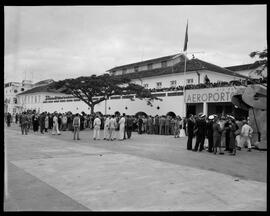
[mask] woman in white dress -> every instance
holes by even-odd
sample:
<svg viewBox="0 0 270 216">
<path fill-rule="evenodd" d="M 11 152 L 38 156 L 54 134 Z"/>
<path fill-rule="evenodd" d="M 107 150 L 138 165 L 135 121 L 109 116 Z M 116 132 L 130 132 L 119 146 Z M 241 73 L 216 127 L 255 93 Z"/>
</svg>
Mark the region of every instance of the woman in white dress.
<svg viewBox="0 0 270 216">
<path fill-rule="evenodd" d="M 123 115 L 119 121 L 119 140 L 124 140 L 125 126 L 125 114 L 123 114 Z"/>
<path fill-rule="evenodd" d="M 179 136 L 181 137 L 185 137 L 186 136 L 184 128 L 184 119 L 181 119 L 180 126 L 180 132 Z"/>
</svg>

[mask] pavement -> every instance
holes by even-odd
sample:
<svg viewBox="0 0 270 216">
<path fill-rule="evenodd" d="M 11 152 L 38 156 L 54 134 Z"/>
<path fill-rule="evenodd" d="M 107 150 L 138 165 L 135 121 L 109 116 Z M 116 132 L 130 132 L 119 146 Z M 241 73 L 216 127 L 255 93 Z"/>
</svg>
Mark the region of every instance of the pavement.
<svg viewBox="0 0 270 216">
<path fill-rule="evenodd" d="M 72 132 L 66 131 L 60 135 L 36 134 L 22 135 L 17 125 L 13 124 L 11 128 L 5 128 L 5 159 L 6 163 L 5 176 L 6 186 L 4 204 L 4 211 L 266 211 L 267 202 L 266 196 L 267 152 L 254 150 L 250 153 L 245 149 L 238 151 L 236 156 L 231 156 L 227 153 L 223 155 L 216 155 L 206 152 L 194 152 L 185 150 L 187 138 L 175 138 L 171 136 L 150 135 L 133 133 L 131 140 L 118 141 L 92 140 L 93 132 L 88 129 L 80 132 L 80 140 L 74 141 Z M 104 134 L 101 130 L 101 139 Z"/>
</svg>

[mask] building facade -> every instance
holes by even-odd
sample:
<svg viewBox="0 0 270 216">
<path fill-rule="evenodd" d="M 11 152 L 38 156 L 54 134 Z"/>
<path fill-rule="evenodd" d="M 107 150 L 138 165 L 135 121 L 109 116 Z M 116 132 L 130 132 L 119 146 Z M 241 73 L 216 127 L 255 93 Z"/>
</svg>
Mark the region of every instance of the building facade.
<svg viewBox="0 0 270 216">
<path fill-rule="evenodd" d="M 192 89 L 192 85 L 203 84 L 206 75 L 211 83 L 216 83 L 229 82 L 233 80 L 245 80 L 247 77 L 238 73 L 198 59 L 187 59 L 187 57 L 181 54 L 177 54 L 116 67 L 107 71 L 113 76 L 128 76 L 134 83 L 139 84 L 151 90 L 153 94 L 162 99 L 162 101 L 153 101 L 152 106 L 147 105 L 147 101 L 138 99 L 134 95 L 128 96 L 115 95 L 95 106 L 95 112 L 99 111 L 104 114 L 112 114 L 117 111 L 131 115 L 141 112 L 152 115 L 165 115 L 170 113 L 184 117 L 190 113 L 195 114 L 202 112 L 208 115 L 215 113 L 232 113 L 235 111 L 230 99 L 238 87 L 228 86 L 224 87 L 214 86 L 207 88 Z M 90 108 L 82 101 L 70 95 L 63 94 L 47 89 L 47 85 L 42 85 L 33 88 L 17 95 L 17 100 L 22 110 L 33 109 L 39 112 L 47 111 L 48 112 L 68 112 L 79 113 L 83 111 L 90 114 Z M 186 83 L 186 90 L 184 91 L 183 87 Z M 186 64 L 186 72 L 183 71 Z M 130 97 L 134 98 L 131 101 Z"/>
</svg>

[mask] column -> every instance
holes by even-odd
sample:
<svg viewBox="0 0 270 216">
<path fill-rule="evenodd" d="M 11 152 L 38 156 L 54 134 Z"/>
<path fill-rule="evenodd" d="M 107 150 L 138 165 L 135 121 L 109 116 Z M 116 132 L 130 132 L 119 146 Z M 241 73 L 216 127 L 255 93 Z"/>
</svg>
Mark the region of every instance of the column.
<svg viewBox="0 0 270 216">
<path fill-rule="evenodd" d="M 208 116 L 208 106 L 207 102 L 204 102 L 203 105 L 203 114 L 207 116 Z"/>
</svg>

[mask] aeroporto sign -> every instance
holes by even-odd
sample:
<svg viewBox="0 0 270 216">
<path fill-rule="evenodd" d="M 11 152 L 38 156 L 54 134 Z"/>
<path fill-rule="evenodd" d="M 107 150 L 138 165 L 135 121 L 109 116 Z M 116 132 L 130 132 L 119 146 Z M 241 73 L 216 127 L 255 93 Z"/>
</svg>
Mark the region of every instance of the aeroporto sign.
<svg viewBox="0 0 270 216">
<path fill-rule="evenodd" d="M 194 103 L 213 102 L 231 102 L 231 99 L 237 89 L 237 87 L 219 87 L 221 88 L 216 88 L 198 89 L 186 90 L 186 98 L 185 103 Z"/>
</svg>

